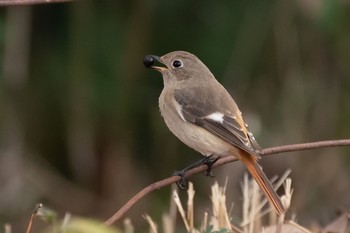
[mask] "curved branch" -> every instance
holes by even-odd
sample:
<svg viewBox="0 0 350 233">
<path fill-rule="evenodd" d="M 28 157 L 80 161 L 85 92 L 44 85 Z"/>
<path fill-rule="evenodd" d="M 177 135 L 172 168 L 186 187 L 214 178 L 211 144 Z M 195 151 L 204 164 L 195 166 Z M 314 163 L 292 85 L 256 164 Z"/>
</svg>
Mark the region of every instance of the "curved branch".
<svg viewBox="0 0 350 233">
<path fill-rule="evenodd" d="M 332 147 L 349 146 L 350 144 L 350 139 L 343 139 L 339 140 L 332 140 L 313 142 L 287 145 L 272 147 L 263 149 L 262 152 L 263 155 L 268 155 L 289 152 L 298 151 L 302 151 L 315 149 L 328 147 Z"/>
<path fill-rule="evenodd" d="M 0 6 L 4 6 L 19 5 L 28 5 L 41 4 L 56 3 L 60 3 L 74 1 L 72 0 L 1 0 L 0 2 Z"/>
<path fill-rule="evenodd" d="M 320 148 L 331 147 L 350 146 L 350 139 L 345 139 L 341 140 L 336 140 L 322 141 L 306 143 L 287 145 L 266 148 L 262 150 L 262 156 L 272 155 L 284 152 L 300 151 L 316 149 Z M 133 197 L 125 204 L 111 217 L 104 223 L 109 226 L 118 220 L 137 202 L 145 196 L 155 190 L 169 185 L 175 183 L 180 180 L 180 176 L 171 176 L 171 177 L 164 179 L 149 185 L 143 189 Z M 203 172 L 207 170 L 207 165 L 202 165 L 187 171 L 185 177 L 189 177 L 196 173 Z M 228 163 L 237 161 L 237 158 L 231 157 L 224 157 L 219 159 L 213 166 L 214 167 L 220 166 Z"/>
</svg>

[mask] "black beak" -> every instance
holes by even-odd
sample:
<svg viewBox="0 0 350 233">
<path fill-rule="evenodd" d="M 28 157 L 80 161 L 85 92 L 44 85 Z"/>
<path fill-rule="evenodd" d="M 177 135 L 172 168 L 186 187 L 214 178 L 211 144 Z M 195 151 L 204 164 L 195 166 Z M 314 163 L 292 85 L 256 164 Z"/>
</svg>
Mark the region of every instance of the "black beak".
<svg viewBox="0 0 350 233">
<path fill-rule="evenodd" d="M 160 62 L 160 57 L 153 55 L 146 55 L 143 60 L 143 65 L 144 63 L 145 67 L 150 68 L 152 66 L 153 66 L 155 60 L 159 62 Z"/>
<path fill-rule="evenodd" d="M 143 60 L 143 63 L 145 67 L 154 69 L 160 71 L 160 72 L 167 69 L 168 68 L 158 66 L 154 66 L 154 62 L 157 61 L 163 64 L 163 62 L 162 62 L 160 57 L 159 56 L 151 55 L 146 55 Z"/>
</svg>

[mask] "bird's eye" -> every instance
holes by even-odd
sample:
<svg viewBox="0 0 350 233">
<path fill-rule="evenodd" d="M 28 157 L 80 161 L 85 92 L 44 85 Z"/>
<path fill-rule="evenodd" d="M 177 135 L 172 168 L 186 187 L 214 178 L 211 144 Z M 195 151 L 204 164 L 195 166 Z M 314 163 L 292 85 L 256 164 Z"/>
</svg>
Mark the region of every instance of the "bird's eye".
<svg viewBox="0 0 350 233">
<path fill-rule="evenodd" d="M 173 60 L 172 66 L 175 68 L 179 68 L 183 66 L 183 63 L 181 61 L 177 60 L 175 60 L 174 62 Z"/>
</svg>

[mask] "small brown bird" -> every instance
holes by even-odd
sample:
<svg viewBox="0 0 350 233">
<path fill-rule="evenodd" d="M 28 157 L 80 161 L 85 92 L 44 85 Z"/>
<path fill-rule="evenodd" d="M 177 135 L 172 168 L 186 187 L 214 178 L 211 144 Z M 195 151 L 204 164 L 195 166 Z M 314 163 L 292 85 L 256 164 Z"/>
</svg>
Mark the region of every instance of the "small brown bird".
<svg viewBox="0 0 350 233">
<path fill-rule="evenodd" d="M 159 107 L 166 124 L 172 133 L 188 146 L 205 156 L 210 157 L 215 156 L 219 158 L 223 156 L 233 156 L 242 161 L 252 176 L 256 181 L 278 214 L 283 214 L 285 210 L 277 194 L 261 169 L 257 162 L 259 158 L 260 148 L 254 137 L 248 130 L 241 113 L 234 100 L 226 90 L 215 78 L 208 68 L 194 55 L 190 53 L 182 51 L 176 51 L 167 54 L 161 57 L 150 55 L 145 56 L 144 61 L 145 66 L 161 72 L 163 77 L 164 87 L 159 99 Z M 166 67 L 154 66 L 154 61 L 158 61 Z M 217 160 L 213 158 L 213 163 Z"/>
</svg>

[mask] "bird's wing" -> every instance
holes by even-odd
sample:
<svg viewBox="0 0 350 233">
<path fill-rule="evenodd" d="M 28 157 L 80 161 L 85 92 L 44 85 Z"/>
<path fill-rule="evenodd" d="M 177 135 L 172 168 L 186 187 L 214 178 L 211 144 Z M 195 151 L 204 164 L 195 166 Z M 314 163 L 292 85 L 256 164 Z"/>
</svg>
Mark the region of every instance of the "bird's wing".
<svg viewBox="0 0 350 233">
<path fill-rule="evenodd" d="M 213 134 L 221 138 L 231 144 L 249 153 L 250 154 L 259 155 L 261 149 L 251 133 L 247 131 L 246 126 L 242 119 L 241 114 L 238 108 L 233 109 L 228 109 L 224 112 L 217 109 L 217 104 L 222 100 L 217 97 L 212 96 L 205 100 L 201 99 L 198 99 L 198 95 L 195 94 L 196 90 L 192 88 L 191 90 L 182 89 L 175 92 L 175 99 L 181 108 L 178 108 L 179 113 L 183 119 L 207 130 Z M 229 106 L 221 101 L 221 106 L 227 107 Z M 234 101 L 231 98 L 230 101 Z M 192 98 L 196 96 L 197 98 Z"/>
</svg>

